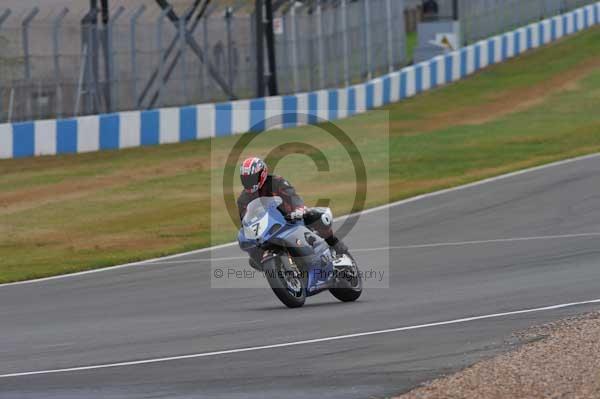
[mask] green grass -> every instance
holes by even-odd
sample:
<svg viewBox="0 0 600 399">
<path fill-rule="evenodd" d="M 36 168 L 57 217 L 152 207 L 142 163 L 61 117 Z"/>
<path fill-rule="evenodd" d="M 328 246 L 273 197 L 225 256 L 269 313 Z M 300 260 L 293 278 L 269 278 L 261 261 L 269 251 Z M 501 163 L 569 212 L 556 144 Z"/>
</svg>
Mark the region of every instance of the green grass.
<svg viewBox="0 0 600 399">
<path fill-rule="evenodd" d="M 0 283 L 96 268 L 178 252 L 234 240 L 236 227 L 228 220 L 220 185 L 225 155 L 240 136 L 171 145 L 68 156 L 0 161 Z M 600 68 L 600 30 L 592 30 L 529 55 L 489 69 L 465 81 L 424 94 L 381 110 L 337 122 L 358 146 L 368 168 L 367 205 L 372 206 L 472 181 L 526 167 L 600 150 Z M 343 149 L 315 126 L 260 134 L 248 152 L 264 155 L 274 146 L 292 141 L 311 143 L 323 151 L 330 163 L 331 171 L 319 173 L 305 155 L 284 156 L 275 171 L 288 177 L 310 204 L 328 194 L 335 214 L 349 212 L 354 191 L 351 163 Z"/>
</svg>

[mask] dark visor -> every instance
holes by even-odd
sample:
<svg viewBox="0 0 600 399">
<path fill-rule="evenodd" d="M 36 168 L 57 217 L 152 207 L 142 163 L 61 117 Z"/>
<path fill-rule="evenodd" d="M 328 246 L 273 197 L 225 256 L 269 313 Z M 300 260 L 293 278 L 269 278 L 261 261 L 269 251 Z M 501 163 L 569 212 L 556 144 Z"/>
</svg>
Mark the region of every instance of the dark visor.
<svg viewBox="0 0 600 399">
<path fill-rule="evenodd" d="M 257 174 L 249 175 L 241 175 L 241 181 L 244 187 L 244 188 L 249 189 L 253 188 L 254 186 L 258 185 L 258 184 L 260 177 L 260 173 L 255 173 Z"/>
</svg>

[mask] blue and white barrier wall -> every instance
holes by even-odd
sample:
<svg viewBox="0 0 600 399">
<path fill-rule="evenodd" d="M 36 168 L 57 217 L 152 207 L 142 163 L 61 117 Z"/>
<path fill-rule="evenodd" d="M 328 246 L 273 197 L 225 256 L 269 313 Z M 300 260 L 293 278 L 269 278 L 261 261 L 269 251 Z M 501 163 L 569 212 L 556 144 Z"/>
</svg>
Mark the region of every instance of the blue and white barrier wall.
<svg viewBox="0 0 600 399">
<path fill-rule="evenodd" d="M 564 36 L 589 28 L 600 23 L 600 2 L 484 40 L 458 50 L 364 83 L 346 88 L 214 104 L 89 116 L 58 120 L 48 120 L 0 125 L 0 159 L 87 152 L 180 142 L 263 130 L 277 124 L 289 127 L 315 123 L 319 120 L 336 120 L 390 103 L 397 102 L 433 88 L 459 80 L 490 65 L 502 62 L 527 51 L 557 40 Z"/>
</svg>

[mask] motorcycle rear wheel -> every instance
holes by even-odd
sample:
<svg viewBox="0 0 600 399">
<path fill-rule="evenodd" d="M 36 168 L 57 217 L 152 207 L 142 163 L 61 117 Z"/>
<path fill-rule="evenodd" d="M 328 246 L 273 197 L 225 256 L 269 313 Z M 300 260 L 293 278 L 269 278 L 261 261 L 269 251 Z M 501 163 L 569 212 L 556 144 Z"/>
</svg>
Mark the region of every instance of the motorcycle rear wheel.
<svg viewBox="0 0 600 399">
<path fill-rule="evenodd" d="M 290 267 L 286 267 L 281 258 L 275 257 L 263 263 L 263 269 L 270 286 L 277 297 L 283 304 L 290 308 L 297 308 L 303 306 L 306 298 L 304 282 L 301 276 L 297 271 Z"/>
</svg>

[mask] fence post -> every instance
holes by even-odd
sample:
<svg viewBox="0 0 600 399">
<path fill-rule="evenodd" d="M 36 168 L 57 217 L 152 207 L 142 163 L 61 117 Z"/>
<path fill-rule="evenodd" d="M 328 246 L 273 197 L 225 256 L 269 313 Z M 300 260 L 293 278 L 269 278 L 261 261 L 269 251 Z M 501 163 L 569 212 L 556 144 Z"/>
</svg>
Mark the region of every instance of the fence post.
<svg viewBox="0 0 600 399">
<path fill-rule="evenodd" d="M 27 85 L 31 87 L 31 66 L 29 46 L 29 28 L 31 22 L 39 12 L 39 8 L 35 6 L 25 18 L 22 23 L 22 37 L 24 57 L 24 76 Z M 26 113 L 25 117 L 28 118 L 30 117 L 32 112 L 31 103 L 31 94 L 29 90 L 26 90 Z"/>
<path fill-rule="evenodd" d="M 334 85 L 339 88 L 343 86 L 343 72 L 341 72 L 340 61 L 338 54 L 339 28 L 338 13 L 336 13 L 334 8 L 331 8 L 327 14 L 329 17 L 330 33 L 329 44 L 326 48 L 325 53 L 330 55 L 325 59 L 327 64 L 331 63 L 333 67 L 334 77 Z M 333 61 L 329 61 L 333 59 Z"/>
<path fill-rule="evenodd" d="M 405 0 L 400 0 L 398 4 L 396 4 L 397 16 L 397 20 L 402 22 L 398 24 L 398 29 L 400 33 L 401 43 L 401 51 L 397 51 L 398 57 L 397 65 L 403 65 L 407 63 L 407 56 L 408 54 L 407 49 L 408 45 L 407 40 L 407 29 L 404 9 L 406 9 L 405 3 L 406 4 Z"/>
<path fill-rule="evenodd" d="M 92 112 L 95 102 L 95 89 L 93 75 L 93 56 L 95 45 L 92 32 L 93 26 L 90 22 L 85 26 L 86 30 L 85 34 L 87 39 L 86 57 L 84 75 L 84 83 L 82 92 L 85 92 L 84 103 L 84 108 L 83 112 L 87 114 Z"/>
<path fill-rule="evenodd" d="M 298 51 L 297 34 L 297 30 L 296 7 L 293 1 L 290 12 L 291 22 L 290 26 L 292 46 L 292 62 L 293 82 L 294 92 L 299 92 L 299 87 L 298 64 Z"/>
<path fill-rule="evenodd" d="M 348 87 L 350 83 L 349 58 L 349 49 L 348 36 L 349 32 L 348 27 L 347 2 L 347 0 L 341 0 L 342 24 L 343 48 L 343 54 L 344 76 L 344 82 L 346 87 Z"/>
<path fill-rule="evenodd" d="M 31 78 L 31 66 L 30 62 L 29 41 L 29 27 L 31 22 L 39 12 L 39 8 L 34 7 L 30 13 L 26 16 L 22 23 L 22 34 L 24 57 L 24 66 L 25 70 L 24 75 L 25 75 L 25 79 L 30 80 Z"/>
<path fill-rule="evenodd" d="M 308 90 L 316 90 L 318 85 L 317 69 L 318 67 L 318 58 L 317 49 L 314 25 L 314 12 L 310 12 L 310 7 L 307 3 L 304 7 L 306 11 L 304 15 L 305 21 L 304 28 L 300 27 L 297 32 L 297 38 L 301 38 L 300 32 L 305 32 L 307 45 L 306 46 L 307 54 L 303 59 L 308 80 L 307 84 L 308 86 Z M 302 85 L 302 77 L 300 77 L 300 85 Z M 306 33 L 306 29 L 311 30 Z"/>
<path fill-rule="evenodd" d="M 516 12 L 518 10 L 510 10 L 510 7 L 502 7 L 502 22 L 499 30 L 497 34 L 501 34 L 505 31 L 509 24 L 510 13 L 514 11 Z"/>
<path fill-rule="evenodd" d="M 317 27 L 316 31 L 317 39 L 318 59 L 318 63 L 319 73 L 318 75 L 319 79 L 319 89 L 325 88 L 325 63 L 324 59 L 323 30 L 323 24 L 322 5 L 320 0 L 317 0 L 316 12 L 317 22 Z"/>
<path fill-rule="evenodd" d="M 263 4 L 265 5 L 265 27 L 264 31 L 267 48 L 267 58 L 269 67 L 267 72 L 268 78 L 267 84 L 269 92 L 269 95 L 274 96 L 279 94 L 278 89 L 276 49 L 273 21 L 273 6 L 272 1 L 267 1 Z"/>
<path fill-rule="evenodd" d="M 84 17 L 81 22 L 82 43 L 87 52 L 84 74 L 83 86 L 80 92 L 81 94 L 85 93 L 84 102 L 84 113 L 88 114 L 99 112 L 101 105 L 101 99 L 99 87 L 99 62 L 98 51 L 99 47 L 98 43 L 97 18 L 97 8 L 92 8 Z"/>
<path fill-rule="evenodd" d="M 11 9 L 6 9 L 0 17 L 0 28 L 1 30 L 3 24 L 8 17 L 9 17 L 11 13 Z M 0 121 L 2 120 L 3 110 L 3 95 L 2 90 L 3 92 L 2 86 L 2 82 L 0 79 Z M 10 113 L 10 108 L 9 111 Z"/>
<path fill-rule="evenodd" d="M 474 20 L 473 24 L 478 27 L 477 28 L 474 33 L 471 37 L 471 41 L 474 42 L 482 38 L 482 32 L 484 32 L 489 23 L 489 3 L 487 0 L 480 9 L 479 14 L 471 12 L 471 16 Z"/>
<path fill-rule="evenodd" d="M 53 22 L 53 49 L 54 69 L 56 89 L 56 114 L 57 118 L 62 118 L 63 102 L 63 94 L 61 82 L 60 60 L 60 56 L 59 52 L 60 42 L 59 31 L 61 27 L 63 19 L 67 14 L 70 10 L 68 8 L 64 8 L 55 18 Z"/>
<path fill-rule="evenodd" d="M 364 14 L 365 46 L 365 63 L 367 76 L 367 80 L 372 78 L 372 71 L 371 48 L 371 34 L 370 1 L 368 0 L 363 0 L 364 10 L 363 16 Z"/>
<path fill-rule="evenodd" d="M 227 49 L 227 70 L 228 84 L 231 89 L 233 89 L 234 74 L 233 65 L 233 56 L 232 33 L 232 29 L 233 9 L 230 7 L 228 7 L 225 12 L 226 31 Z"/>
<path fill-rule="evenodd" d="M 393 72 L 394 68 L 393 53 L 393 48 L 392 25 L 392 9 L 391 0 L 386 0 L 385 4 L 386 8 L 386 15 L 387 37 L 387 51 L 388 71 L 389 73 Z"/>
<path fill-rule="evenodd" d="M 12 122 L 13 113 L 14 105 L 14 93 L 15 91 L 13 86 L 10 91 L 9 101 L 7 122 Z"/>
<path fill-rule="evenodd" d="M 91 48 L 94 50 L 90 54 L 92 62 L 91 63 L 91 74 L 89 75 L 92 79 L 93 91 L 94 96 L 93 101 L 94 106 L 91 112 L 94 113 L 99 113 L 102 107 L 102 98 L 103 100 L 100 84 L 100 62 L 99 51 L 101 46 L 98 31 L 97 16 L 94 16 L 90 31 L 91 34 L 90 39 L 92 43 Z M 109 100 L 108 98 L 104 98 L 105 102 Z"/>
<path fill-rule="evenodd" d="M 157 43 L 157 47 L 159 55 L 158 76 L 159 81 L 158 82 L 159 86 L 158 91 L 158 100 L 157 105 L 159 108 L 162 104 L 164 85 L 165 84 L 163 76 L 164 76 L 164 53 L 162 35 L 163 37 L 163 31 L 164 21 L 168 13 L 173 9 L 169 6 L 162 10 L 157 21 L 156 33 Z"/>
<path fill-rule="evenodd" d="M 547 18 L 549 11 L 550 8 L 551 10 L 553 6 L 550 4 L 548 4 L 547 0 L 541 0 L 541 15 L 540 19 L 544 19 Z"/>
<path fill-rule="evenodd" d="M 186 54 L 186 47 L 187 49 L 186 40 L 186 24 L 185 26 L 186 18 L 179 18 L 179 51 L 181 55 L 180 63 L 181 65 L 181 82 L 185 101 L 189 103 L 187 75 Z"/>
<path fill-rule="evenodd" d="M 538 21 L 543 19 L 545 10 L 545 0 L 537 0 L 537 9 L 538 13 L 537 18 Z"/>
<path fill-rule="evenodd" d="M 280 88 L 282 92 L 289 92 L 290 88 L 288 84 L 288 80 L 290 64 L 289 60 L 290 56 L 289 51 L 289 36 L 287 15 L 283 14 L 281 17 L 282 25 L 282 47 L 283 53 L 282 62 L 277 64 L 279 69 L 280 69 L 279 76 L 284 76 L 285 78 L 281 80 Z M 285 84 L 285 86 L 282 85 Z"/>
<path fill-rule="evenodd" d="M 202 63 L 203 67 L 202 74 L 204 92 L 207 92 L 211 85 L 211 80 L 208 75 L 209 74 L 209 70 L 208 66 L 210 62 L 210 44 L 208 38 L 208 16 L 203 16 L 203 44 L 205 59 L 206 62 Z M 205 96 L 205 100 L 210 98 Z"/>
<path fill-rule="evenodd" d="M 9 17 L 12 12 L 11 9 L 6 9 L 0 17 L 0 28 L 1 28 L 6 19 Z"/>
<path fill-rule="evenodd" d="M 87 53 L 88 46 L 86 42 L 83 47 L 81 56 L 80 61 L 80 70 L 78 80 L 78 87 L 76 96 L 76 100 L 73 115 L 75 117 L 79 115 L 81 99 L 83 93 L 84 77 L 87 70 L 88 58 Z"/>
<path fill-rule="evenodd" d="M 117 70 L 117 62 L 114 49 L 114 25 L 125 10 L 124 6 L 120 6 L 110 19 L 107 26 L 107 33 L 108 39 L 106 49 L 109 61 L 109 76 L 107 77 L 110 96 L 110 102 L 111 108 L 108 112 L 118 111 L 119 109 L 118 83 L 119 80 Z"/>
<path fill-rule="evenodd" d="M 137 78 L 138 74 L 137 61 L 137 48 L 136 44 L 137 42 L 136 38 L 137 24 L 140 17 L 145 11 L 147 6 L 141 5 L 133 14 L 130 19 L 130 40 L 131 62 L 131 67 L 132 91 L 134 98 L 134 103 L 136 108 L 140 108 L 140 98 L 138 88 Z"/>
</svg>

